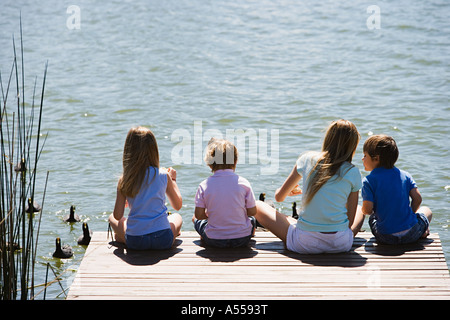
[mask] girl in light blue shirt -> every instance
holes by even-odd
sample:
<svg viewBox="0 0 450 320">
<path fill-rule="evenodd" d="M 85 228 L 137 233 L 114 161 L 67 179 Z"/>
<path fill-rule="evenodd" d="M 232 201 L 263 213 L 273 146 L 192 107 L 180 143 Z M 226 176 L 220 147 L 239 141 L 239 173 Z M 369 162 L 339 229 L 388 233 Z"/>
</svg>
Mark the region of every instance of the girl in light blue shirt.
<svg viewBox="0 0 450 320">
<path fill-rule="evenodd" d="M 176 182 L 176 172 L 173 168 L 159 169 L 159 154 L 156 139 L 150 129 L 143 127 L 137 127 L 129 130 L 124 146 L 123 159 L 123 173 L 118 182 L 116 200 L 113 214 L 109 218 L 109 222 L 115 234 L 116 241 L 126 244 L 129 249 L 141 250 L 154 249 L 158 250 L 170 248 L 180 232 L 182 221 L 181 215 L 177 213 L 169 215 L 165 203 L 166 194 L 172 207 L 176 210 L 180 210 L 182 203 L 182 198 Z M 128 218 L 124 217 L 124 209 L 128 203 L 129 210 Z"/>
<path fill-rule="evenodd" d="M 308 152 L 301 155 L 294 166 L 291 172 L 281 187 L 275 191 L 275 201 L 282 202 L 286 197 L 302 194 L 298 184 L 303 176 L 303 190 L 302 208 L 300 212 L 298 221 L 277 211 L 266 203 L 258 201 L 256 219 L 285 243 L 287 249 L 300 253 L 332 253 L 349 251 L 352 247 L 354 234 L 352 228 L 357 207 L 359 191 L 362 186 L 360 171 L 351 162 L 356 150 L 360 137 L 356 127 L 352 122 L 345 120 L 338 120 L 332 122 L 328 128 L 325 136 L 321 152 Z"/>
</svg>

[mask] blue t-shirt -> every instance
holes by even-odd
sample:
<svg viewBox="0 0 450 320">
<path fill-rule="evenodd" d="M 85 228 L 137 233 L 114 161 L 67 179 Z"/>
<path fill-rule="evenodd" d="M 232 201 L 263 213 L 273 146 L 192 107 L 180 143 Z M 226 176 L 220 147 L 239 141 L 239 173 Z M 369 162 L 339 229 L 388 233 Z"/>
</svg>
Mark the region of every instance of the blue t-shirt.
<svg viewBox="0 0 450 320">
<path fill-rule="evenodd" d="M 306 207 L 304 205 L 298 217 L 297 228 L 308 231 L 327 232 L 343 231 L 349 228 L 349 223 L 346 206 L 350 192 L 355 192 L 360 190 L 362 185 L 360 170 L 348 162 L 344 162 L 336 174 L 321 187 Z M 300 156 L 297 162 L 297 171 L 303 178 L 303 192 L 306 192 L 309 181 L 308 177 L 310 172 L 314 167 L 321 153 L 313 152 L 309 152 Z"/>
<path fill-rule="evenodd" d="M 409 229 L 417 222 L 417 218 L 410 205 L 410 199 L 409 194 L 412 188 L 417 188 L 416 184 L 411 175 L 407 172 L 399 169 L 395 167 L 391 169 L 387 169 L 383 167 L 378 167 L 371 171 L 369 175 L 363 179 L 362 195 L 363 201 L 369 201 L 373 202 L 373 210 L 377 220 L 377 227 L 380 234 L 391 234 Z"/>
<path fill-rule="evenodd" d="M 143 235 L 165 229 L 170 229 L 170 225 L 168 220 L 167 209 L 165 205 L 165 194 L 167 186 L 167 173 L 155 167 L 148 167 L 146 176 L 138 193 L 134 198 L 127 197 L 130 210 L 127 220 L 126 234 L 134 236 Z"/>
</svg>

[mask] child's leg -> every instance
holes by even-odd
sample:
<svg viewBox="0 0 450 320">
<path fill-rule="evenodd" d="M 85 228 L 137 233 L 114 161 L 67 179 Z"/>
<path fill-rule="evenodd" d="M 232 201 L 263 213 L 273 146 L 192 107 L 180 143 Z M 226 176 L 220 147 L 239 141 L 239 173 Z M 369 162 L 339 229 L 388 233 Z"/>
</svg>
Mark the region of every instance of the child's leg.
<svg viewBox="0 0 450 320">
<path fill-rule="evenodd" d="M 115 234 L 115 240 L 122 243 L 126 243 L 125 237 L 126 227 L 126 219 L 124 216 L 122 219 L 118 220 L 117 221 L 114 217 L 112 213 L 109 217 L 109 223 L 111 226 Z"/>
<path fill-rule="evenodd" d="M 294 224 L 298 221 L 289 216 L 280 213 L 276 211 L 276 209 L 272 207 L 268 204 L 262 201 L 257 200 L 256 204 L 257 212 L 255 218 L 266 228 L 274 234 L 279 238 L 286 244 L 287 233 L 290 225 Z"/>
<path fill-rule="evenodd" d="M 423 213 L 427 218 L 429 222 L 431 222 L 432 216 L 432 212 L 430 208 L 425 206 L 421 206 L 417 211 L 418 212 Z"/>
<path fill-rule="evenodd" d="M 174 242 L 176 238 L 176 237 L 180 235 L 181 228 L 182 224 L 182 218 L 180 214 L 176 213 L 171 213 L 173 214 L 168 215 L 168 219 L 171 227 L 172 232 L 174 236 Z"/>
<path fill-rule="evenodd" d="M 192 221 L 193 222 L 195 231 L 200 235 L 200 239 L 204 240 L 204 236 L 203 238 L 205 228 L 206 228 L 208 221 L 207 219 L 199 220 L 193 214 Z"/>
<path fill-rule="evenodd" d="M 355 237 L 360 230 L 364 222 L 364 215 L 362 212 L 362 207 L 358 205 L 354 220 L 352 226 L 350 227 Z"/>
<path fill-rule="evenodd" d="M 426 217 L 429 223 L 431 222 L 432 216 L 432 212 L 430 208 L 425 206 L 421 206 L 416 212 L 418 212 L 423 213 Z M 422 235 L 422 236 L 420 237 L 425 238 L 429 235 L 429 227 Z"/>
</svg>

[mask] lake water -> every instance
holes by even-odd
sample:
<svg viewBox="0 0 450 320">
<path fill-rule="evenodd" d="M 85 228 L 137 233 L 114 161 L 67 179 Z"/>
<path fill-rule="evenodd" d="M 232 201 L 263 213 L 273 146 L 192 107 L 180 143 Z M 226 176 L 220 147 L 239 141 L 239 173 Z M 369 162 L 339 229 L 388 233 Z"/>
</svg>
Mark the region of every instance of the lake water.
<svg viewBox="0 0 450 320">
<path fill-rule="evenodd" d="M 60 273 L 64 271 L 62 285 L 69 287 L 86 249 L 75 244 L 81 232 L 81 224 L 68 225 L 61 220 L 72 205 L 92 230 L 106 231 L 108 217 L 114 206 L 117 179 L 121 173 L 121 161 L 124 139 L 130 127 L 142 124 L 152 129 L 158 140 L 162 167 L 174 166 L 178 174 L 178 182 L 183 198 L 183 230 L 193 230 L 191 219 L 194 209 L 194 197 L 198 184 L 211 173 L 205 164 L 198 164 L 202 151 L 212 134 L 226 136 L 228 130 L 235 134 L 243 132 L 256 140 L 256 154 L 248 142 L 242 147 L 237 172 L 249 180 L 257 197 L 263 191 L 270 200 L 292 168 L 297 157 L 303 151 L 320 149 L 325 127 L 334 119 L 345 118 L 355 123 L 362 137 L 353 162 L 366 176 L 361 159 L 363 142 L 371 134 L 384 133 L 394 136 L 401 154 L 396 166 L 410 172 L 415 179 L 423 196 L 423 204 L 434 210 L 431 231 L 439 233 L 448 262 L 450 258 L 450 183 L 449 128 L 450 4 L 447 0 L 424 1 L 325 1 L 304 3 L 297 1 L 116 1 L 74 1 L 76 11 L 68 10 L 69 3 L 55 0 L 29 1 L 2 1 L 0 13 L 0 68 L 4 79 L 9 72 L 13 58 L 12 35 L 19 36 L 19 11 L 22 15 L 25 55 L 26 96 L 29 103 L 35 76 L 41 83 L 45 62 L 49 63 L 44 103 L 43 132 L 49 135 L 40 161 L 37 186 L 42 195 L 46 172 L 50 171 L 39 242 L 37 283 L 44 282 L 46 262 L 50 262 Z M 52 259 L 56 236 L 74 248 L 74 258 L 66 260 Z M 54 283 L 47 291 L 47 299 L 63 299 L 60 287 Z M 279 210 L 289 215 L 292 202 L 302 200 L 298 197 L 276 204 Z M 370 5 L 378 5 L 379 11 L 366 11 Z"/>
</svg>

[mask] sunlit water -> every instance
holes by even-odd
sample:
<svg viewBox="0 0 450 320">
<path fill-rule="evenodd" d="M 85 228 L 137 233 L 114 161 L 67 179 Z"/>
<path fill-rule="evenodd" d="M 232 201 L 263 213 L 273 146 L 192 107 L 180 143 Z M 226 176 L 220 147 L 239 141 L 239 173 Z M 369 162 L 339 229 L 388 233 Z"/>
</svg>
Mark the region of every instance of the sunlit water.
<svg viewBox="0 0 450 320">
<path fill-rule="evenodd" d="M 93 231 L 107 231 L 107 219 L 113 208 L 117 179 L 120 174 L 123 143 L 129 128 L 138 124 L 150 127 L 158 139 L 162 166 L 176 168 L 183 199 L 183 230 L 193 230 L 192 219 L 196 186 L 211 173 L 205 164 L 197 164 L 199 154 L 212 133 L 226 135 L 226 129 L 256 134 L 258 149 L 268 141 L 267 152 L 257 149 L 256 158 L 250 159 L 248 142 L 242 150 L 237 172 L 249 180 L 257 196 L 264 191 L 271 200 L 275 190 L 284 180 L 301 151 L 320 149 L 325 128 L 332 119 L 344 118 L 356 123 L 362 138 L 353 162 L 365 174 L 361 160 L 363 142 L 371 134 L 384 133 L 395 137 L 401 154 L 396 166 L 410 172 L 416 180 L 426 205 L 433 210 L 432 232 L 439 232 L 448 262 L 450 258 L 450 223 L 449 90 L 449 20 L 450 4 L 446 0 L 377 2 L 380 9 L 380 29 L 369 29 L 366 22 L 370 15 L 367 1 L 325 1 L 306 3 L 289 1 L 74 1 L 80 10 L 80 29 L 69 29 L 73 25 L 67 3 L 58 1 L 8 1 L 2 3 L 0 13 L 0 69 L 3 75 L 10 71 L 13 55 L 11 34 L 19 35 L 19 13 L 21 9 L 24 31 L 26 92 L 29 102 L 35 76 L 41 82 L 46 60 L 49 64 L 44 104 L 43 131 L 48 137 L 39 165 L 38 187 L 41 197 L 46 173 L 50 171 L 39 242 L 37 283 L 44 281 L 46 263 L 50 262 L 58 272 L 64 271 L 62 285 L 69 287 L 86 249 L 75 242 L 81 233 L 81 224 L 68 225 L 61 220 L 73 203 L 77 212 Z M 65 261 L 52 258 L 56 236 L 74 248 L 74 257 Z M 62 299 L 60 286 L 54 284 L 47 290 L 47 299 Z M 301 201 L 300 196 L 276 205 L 283 213 L 290 214 L 291 201 Z M 183 146 L 190 149 L 190 154 L 184 153 L 182 161 L 176 156 Z"/>
</svg>

